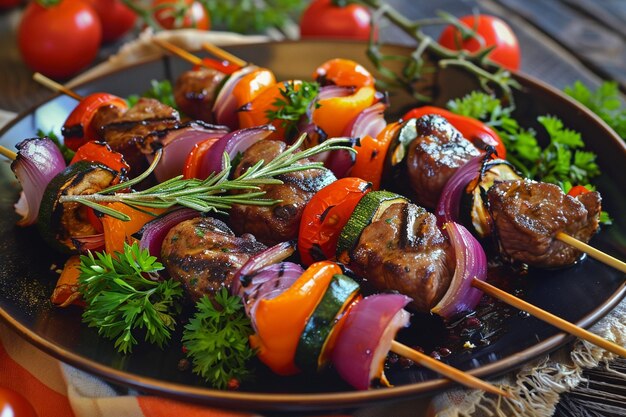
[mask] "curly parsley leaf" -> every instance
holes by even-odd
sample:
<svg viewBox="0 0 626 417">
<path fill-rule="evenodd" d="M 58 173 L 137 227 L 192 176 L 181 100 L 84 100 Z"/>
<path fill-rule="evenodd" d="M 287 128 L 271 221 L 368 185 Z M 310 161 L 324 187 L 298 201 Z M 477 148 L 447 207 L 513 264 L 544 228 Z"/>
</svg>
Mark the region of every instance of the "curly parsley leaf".
<svg viewBox="0 0 626 417">
<path fill-rule="evenodd" d="M 236 296 L 230 296 L 226 288 L 221 288 L 212 300 L 205 296 L 196 303 L 196 313 L 186 326 L 183 335 L 183 343 L 187 350 L 187 356 L 192 360 L 193 372 L 199 375 L 215 388 L 222 389 L 228 387 L 230 381 L 234 379 L 240 381 L 250 377 L 252 373 L 248 366 L 248 361 L 257 354 L 249 345 L 248 338 L 253 332 L 250 322 L 246 315 L 240 298 Z"/>
<path fill-rule="evenodd" d="M 297 84 L 292 81 L 284 83 L 285 88 L 280 90 L 282 94 L 272 103 L 272 107 L 266 111 L 266 116 L 270 121 L 277 120 L 282 120 L 281 125 L 285 130 L 286 139 L 293 139 L 298 133 L 298 123 L 303 116 L 307 114 L 307 110 L 319 93 L 319 84 L 315 82 L 308 82 L 304 81 Z"/>
<path fill-rule="evenodd" d="M 82 319 L 90 327 L 95 327 L 100 335 L 115 341 L 114 346 L 121 353 L 129 353 L 138 342 L 138 333 L 143 333 L 145 341 L 162 347 L 170 338 L 176 323 L 173 315 L 181 310 L 178 302 L 182 296 L 182 289 L 179 283 L 172 280 L 157 281 L 156 274 L 164 268 L 147 250 L 143 249 L 135 242 L 132 246 L 125 243 L 123 252 L 117 252 L 115 257 L 105 253 L 90 253 L 81 256 L 79 283 L 79 289 L 86 304 Z"/>
<path fill-rule="evenodd" d="M 615 130 L 618 135 L 626 140 L 626 110 L 623 106 L 619 98 L 620 94 L 619 88 L 617 83 L 613 81 L 605 81 L 594 91 L 585 86 L 582 82 L 577 81 L 571 86 L 565 87 L 564 92 L 588 108 L 602 119 Z"/>
</svg>

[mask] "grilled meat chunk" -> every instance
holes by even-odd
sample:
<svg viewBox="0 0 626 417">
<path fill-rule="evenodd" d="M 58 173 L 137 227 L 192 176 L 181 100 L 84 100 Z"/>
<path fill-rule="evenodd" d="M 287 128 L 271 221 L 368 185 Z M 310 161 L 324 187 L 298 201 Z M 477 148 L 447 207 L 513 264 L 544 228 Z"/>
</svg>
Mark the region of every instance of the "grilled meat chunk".
<svg viewBox="0 0 626 417">
<path fill-rule="evenodd" d="M 410 143 L 407 154 L 407 166 L 410 184 L 416 195 L 416 202 L 428 208 L 435 208 L 444 187 L 448 180 L 457 170 L 471 159 L 480 155 L 479 150 L 445 119 L 436 115 L 427 115 L 416 120 L 417 137 Z"/>
<path fill-rule="evenodd" d="M 212 111 L 215 99 L 221 84 L 225 77 L 225 74 L 217 70 L 209 68 L 198 68 L 200 69 L 185 72 L 180 75 L 176 82 L 174 89 L 174 97 L 179 109 L 186 115 L 193 119 L 201 120 L 209 123 L 213 123 L 213 115 Z"/>
<path fill-rule="evenodd" d="M 237 237 L 225 223 L 217 219 L 206 217 L 197 217 L 182 222 L 171 229 L 164 240 L 161 252 L 161 256 L 167 271 L 171 277 L 181 282 L 190 298 L 196 301 L 206 294 L 213 294 L 223 286 L 229 287 L 236 271 L 252 256 L 267 248 L 251 235 L 247 234 Z"/>
<path fill-rule="evenodd" d="M 94 115 L 93 122 L 100 139 L 108 143 L 113 150 L 122 153 L 131 167 L 130 177 L 134 177 L 146 168 L 146 160 L 139 149 L 145 137 L 152 132 L 170 128 L 177 126 L 180 122 L 179 114 L 176 110 L 154 99 L 148 98 L 141 98 L 136 105 L 126 111 L 111 105 L 101 107 Z"/>
<path fill-rule="evenodd" d="M 265 244 L 270 245 L 296 238 L 302 213 L 305 206 L 314 194 L 322 188 L 335 180 L 334 175 L 329 170 L 321 169 L 312 169 L 282 175 L 277 177 L 285 183 L 281 185 L 266 185 L 259 187 L 266 192 L 263 198 L 281 200 L 277 205 L 269 206 L 235 205 L 231 209 L 229 219 L 230 225 L 236 233 L 252 233 L 257 239 Z M 285 142 L 263 140 L 254 144 L 244 152 L 242 159 L 236 168 L 234 176 L 239 176 L 260 160 L 271 161 L 286 149 Z"/>
<path fill-rule="evenodd" d="M 351 267 L 371 285 L 377 290 L 396 290 L 412 298 L 412 306 L 419 312 L 429 312 L 443 296 L 448 288 L 454 271 L 454 257 L 450 243 L 437 226 L 435 216 L 419 206 L 409 203 L 396 203 L 387 208 L 380 218 L 369 225 L 364 229 L 351 255 Z"/>
<path fill-rule="evenodd" d="M 580 257 L 581 253 L 570 246 L 556 239 L 557 233 L 562 232 L 587 243 L 598 228 L 599 216 L 601 209 L 601 196 L 596 192 L 581 195 L 575 198 L 564 194 L 560 188 L 553 184 L 523 180 L 496 182 L 487 192 L 489 208 L 495 227 L 495 237 L 500 248 L 500 252 L 505 259 L 543 268 L 560 267 L 572 264 Z"/>
</svg>

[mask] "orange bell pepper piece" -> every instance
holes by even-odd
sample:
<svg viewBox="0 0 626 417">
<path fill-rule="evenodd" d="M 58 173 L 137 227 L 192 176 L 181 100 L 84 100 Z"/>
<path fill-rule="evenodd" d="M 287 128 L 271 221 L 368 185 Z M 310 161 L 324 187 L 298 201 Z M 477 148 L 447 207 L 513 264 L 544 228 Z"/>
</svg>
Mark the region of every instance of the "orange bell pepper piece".
<svg viewBox="0 0 626 417">
<path fill-rule="evenodd" d="M 127 222 L 105 215 L 101 218 L 105 240 L 105 251 L 112 255 L 116 252 L 123 252 L 125 242 L 131 244 L 135 239 L 131 236 L 140 230 L 146 223 L 155 218 L 151 213 L 157 215 L 166 211 L 166 209 L 156 208 L 144 208 L 148 213 L 134 209 L 120 202 L 108 203 L 108 207 L 128 215 L 131 219 Z"/>
<path fill-rule="evenodd" d="M 274 74 L 269 70 L 265 68 L 259 68 L 242 77 L 237 83 L 233 89 L 232 94 L 236 99 L 237 109 L 249 103 L 261 93 L 275 84 L 276 84 L 276 80 Z M 242 112 L 238 113 L 240 123 L 240 127 L 242 122 L 241 117 Z"/>
<path fill-rule="evenodd" d="M 340 86 L 352 86 L 358 88 L 368 86 L 373 87 L 375 81 L 373 75 L 357 62 L 347 59 L 339 58 L 335 58 L 325 62 L 316 69 L 312 77 L 322 85 L 334 84 Z"/>
<path fill-rule="evenodd" d="M 72 304 L 85 305 L 78 290 L 78 278 L 80 274 L 79 265 L 80 267 L 80 258 L 77 254 L 69 258 L 66 262 L 52 294 L 51 299 L 52 304 L 61 307 L 66 307 Z"/>
<path fill-rule="evenodd" d="M 402 125 L 399 121 L 387 125 L 375 138 L 367 135 L 360 139 L 359 143 L 355 148 L 357 154 L 355 162 L 350 171 L 349 175 L 353 177 L 357 177 L 372 183 L 372 190 L 379 190 L 381 182 L 384 165 L 388 148 L 393 139 Z"/>
<path fill-rule="evenodd" d="M 319 106 L 313 112 L 312 118 L 314 123 L 319 127 L 326 132 L 329 138 L 342 136 L 347 126 L 360 112 L 374 103 L 375 99 L 375 88 L 367 86 L 358 89 L 354 94 L 344 97 L 337 97 L 319 100 Z"/>
<path fill-rule="evenodd" d="M 263 299 L 259 301 L 256 313 L 256 321 L 257 333 L 249 338 L 252 347 L 258 349 L 258 358 L 278 375 L 293 375 L 299 371 L 294 362 L 294 357 L 300 338 L 308 319 L 323 296 L 333 276 L 342 273 L 341 268 L 335 263 L 328 261 L 322 261 L 313 264 L 285 291 L 280 295 L 272 299 Z"/>
<path fill-rule="evenodd" d="M 274 105 L 278 99 L 283 99 L 282 92 L 286 90 L 288 83 L 293 83 L 295 91 L 298 91 L 302 83 L 300 80 L 294 80 L 292 81 L 285 81 L 276 83 L 266 88 L 262 91 L 252 100 L 241 107 L 238 113 L 240 124 L 240 128 L 245 128 L 254 127 L 270 123 L 267 112 L 279 109 Z M 285 129 L 283 126 L 283 120 L 274 120 L 271 123 L 277 129 L 266 139 L 277 140 L 285 140 Z"/>
</svg>

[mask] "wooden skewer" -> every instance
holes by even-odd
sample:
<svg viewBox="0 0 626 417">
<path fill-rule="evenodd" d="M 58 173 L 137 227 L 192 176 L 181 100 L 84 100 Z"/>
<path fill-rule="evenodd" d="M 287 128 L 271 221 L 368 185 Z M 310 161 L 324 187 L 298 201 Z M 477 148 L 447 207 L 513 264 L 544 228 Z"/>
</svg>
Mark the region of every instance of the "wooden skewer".
<svg viewBox="0 0 626 417">
<path fill-rule="evenodd" d="M 249 64 L 240 58 L 214 45 L 206 42 L 201 45 L 207 51 L 219 58 L 230 62 L 240 67 L 243 67 Z"/>
<path fill-rule="evenodd" d="M 37 72 L 33 74 L 33 79 L 43 85 L 55 91 L 58 91 L 79 101 L 83 99 L 83 97 L 61 84 Z"/>
<path fill-rule="evenodd" d="M 585 340 L 610 352 L 626 358 L 626 348 L 622 347 L 567 321 L 527 302 L 481 280 L 474 278 L 472 284 L 475 288 L 479 289 L 489 295 L 530 314 L 554 326 L 563 331 Z"/>
<path fill-rule="evenodd" d="M 17 157 L 17 153 L 5 147 L 0 145 L 0 154 L 11 160 L 15 160 Z"/>
<path fill-rule="evenodd" d="M 474 388 L 505 397 L 510 398 L 511 394 L 489 383 L 467 373 L 459 370 L 429 356 L 411 348 L 394 340 L 391 346 L 391 351 L 399 355 L 407 358 L 452 380 L 470 388 Z"/>
<path fill-rule="evenodd" d="M 610 266 L 616 269 L 626 273 L 626 263 L 603 252 L 597 249 L 562 232 L 558 232 L 556 236 L 557 239 L 587 254 L 593 258 Z"/>
<path fill-rule="evenodd" d="M 165 49 L 179 57 L 195 65 L 203 65 L 202 59 L 175 45 L 165 40 L 160 39 L 156 38 L 153 38 L 152 41 L 159 46 Z"/>
</svg>

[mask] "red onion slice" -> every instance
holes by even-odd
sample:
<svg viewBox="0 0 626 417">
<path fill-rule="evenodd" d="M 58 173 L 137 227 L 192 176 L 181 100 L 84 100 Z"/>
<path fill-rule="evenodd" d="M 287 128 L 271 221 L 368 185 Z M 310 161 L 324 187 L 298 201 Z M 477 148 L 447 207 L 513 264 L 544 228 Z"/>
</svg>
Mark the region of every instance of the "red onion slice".
<svg viewBox="0 0 626 417">
<path fill-rule="evenodd" d="M 447 182 L 443 190 L 435 211 L 439 226 L 447 222 L 455 222 L 459 220 L 460 212 L 460 204 L 462 195 L 468 184 L 479 176 L 483 161 L 484 156 L 479 156 L 471 160 L 457 170 Z"/>
<path fill-rule="evenodd" d="M 376 294 L 365 298 L 352 308 L 341 330 L 332 353 L 332 359 L 334 366 L 341 377 L 356 389 L 365 390 L 369 388 L 372 380 L 384 378 L 383 372 L 384 362 L 397 331 L 403 327 L 408 326 L 410 316 L 408 312 L 402 309 L 412 300 L 408 297 L 400 294 Z"/>
<path fill-rule="evenodd" d="M 244 307 L 246 312 L 250 318 L 253 329 L 257 332 L 256 321 L 256 311 L 261 300 L 265 299 L 269 300 L 278 296 L 286 290 L 303 274 L 304 270 L 300 265 L 289 262 L 283 262 L 270 265 L 260 270 L 251 279 L 248 286 L 243 287 L 240 292 Z"/>
<path fill-rule="evenodd" d="M 234 275 L 231 285 L 231 294 L 236 295 L 242 291 L 242 286 L 248 286 L 253 275 L 262 268 L 282 261 L 290 257 L 295 251 L 295 241 L 289 241 L 277 244 L 251 257 Z"/>
<path fill-rule="evenodd" d="M 229 132 L 225 126 L 213 126 L 209 128 L 194 124 L 183 128 L 167 130 L 165 137 L 160 141 L 163 145 L 163 150 L 161 159 L 154 171 L 155 177 L 161 182 L 182 174 L 185 161 L 190 152 L 197 143 L 210 138 L 220 138 Z M 154 155 L 148 155 L 148 161 L 152 161 Z"/>
<path fill-rule="evenodd" d="M 239 126 L 237 111 L 237 102 L 232 93 L 237 83 L 246 75 L 257 69 L 258 67 L 250 65 L 242 68 L 231 75 L 226 81 L 220 90 L 216 98 L 213 108 L 214 120 L 218 123 L 227 126 L 232 129 L 237 129 Z"/>
<path fill-rule="evenodd" d="M 242 153 L 253 144 L 268 137 L 276 128 L 272 125 L 261 126 L 237 130 L 229 133 L 220 138 L 215 144 L 213 144 L 201 164 L 199 174 L 199 178 L 207 178 L 212 172 L 220 172 L 224 169 L 223 162 L 223 155 L 226 151 L 232 161 L 238 153 Z"/>
<path fill-rule="evenodd" d="M 72 242 L 76 248 L 79 253 L 85 253 L 88 251 L 97 251 L 105 249 L 105 242 L 104 233 L 99 234 L 82 236 L 76 237 L 72 237 Z"/>
<path fill-rule="evenodd" d="M 324 162 L 325 167 L 332 171 L 336 178 L 339 179 L 346 177 L 349 173 L 356 160 L 356 154 L 347 150 L 341 149 L 328 152 L 328 155 Z M 342 138 L 350 140 L 352 148 L 356 144 L 357 140 L 356 138 Z"/>
<path fill-rule="evenodd" d="M 485 281 L 487 274 L 487 257 L 482 247 L 470 232 L 463 226 L 454 222 L 446 222 L 443 229 L 448 234 L 454 250 L 456 262 L 454 275 L 447 291 L 437 305 L 430 310 L 447 320 L 462 312 L 474 309 L 482 297 L 482 292 L 472 286 L 473 278 Z"/>
<path fill-rule="evenodd" d="M 19 181 L 23 190 L 18 201 L 14 206 L 16 213 L 23 217 L 16 223 L 21 226 L 33 225 L 37 220 L 40 205 L 43 194 L 49 182 L 66 167 L 65 161 L 58 147 L 48 138 L 31 138 L 22 141 L 15 146 L 18 150 L 17 157 L 11 164 L 11 168 Z"/>
<path fill-rule="evenodd" d="M 132 236 L 140 240 L 139 244 L 142 249 L 148 249 L 150 255 L 160 258 L 162 245 L 165 238 L 170 229 L 181 222 L 187 220 L 197 217 L 199 214 L 196 210 L 185 208 L 170 211 L 164 214 L 147 223 L 136 233 Z"/>
<path fill-rule="evenodd" d="M 388 107 L 386 103 L 382 102 L 378 102 L 360 112 L 355 118 L 346 128 L 344 132 L 344 136 L 354 137 L 358 137 L 360 138 L 368 135 L 374 138 L 386 127 L 387 123 L 384 117 L 385 109 Z"/>
</svg>

